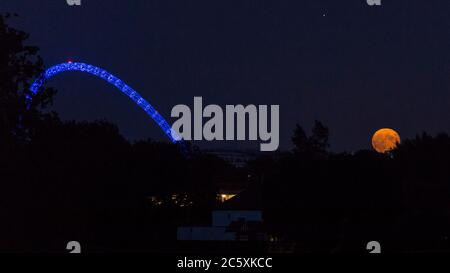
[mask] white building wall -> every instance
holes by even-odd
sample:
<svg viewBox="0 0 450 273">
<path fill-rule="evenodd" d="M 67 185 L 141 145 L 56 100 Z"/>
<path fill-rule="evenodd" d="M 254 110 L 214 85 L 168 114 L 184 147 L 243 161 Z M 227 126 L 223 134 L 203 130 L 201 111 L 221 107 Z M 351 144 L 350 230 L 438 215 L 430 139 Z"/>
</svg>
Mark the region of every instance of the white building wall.
<svg viewBox="0 0 450 273">
<path fill-rule="evenodd" d="M 194 240 L 209 241 L 207 240 L 216 241 L 231 241 L 236 239 L 236 236 L 234 232 L 226 232 L 226 227 L 178 227 L 177 232 L 177 240 Z"/>
<path fill-rule="evenodd" d="M 215 227 L 227 227 L 233 221 L 238 221 L 239 219 L 243 219 L 246 221 L 262 221 L 262 211 L 253 210 L 251 211 L 246 211 L 232 210 L 228 211 L 216 210 L 218 211 L 213 211 L 212 216 L 212 226 Z"/>
</svg>

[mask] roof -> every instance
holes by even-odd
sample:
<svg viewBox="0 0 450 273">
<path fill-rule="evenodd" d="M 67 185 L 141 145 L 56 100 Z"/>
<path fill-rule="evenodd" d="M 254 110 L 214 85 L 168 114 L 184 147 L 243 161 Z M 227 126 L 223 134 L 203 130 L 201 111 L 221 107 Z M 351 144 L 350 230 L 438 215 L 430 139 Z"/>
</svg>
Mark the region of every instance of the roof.
<svg viewBox="0 0 450 273">
<path fill-rule="evenodd" d="M 261 184 L 257 183 L 249 185 L 249 187 L 234 197 L 226 201 L 218 206 L 217 210 L 262 210 L 263 208 L 262 191 Z"/>
</svg>

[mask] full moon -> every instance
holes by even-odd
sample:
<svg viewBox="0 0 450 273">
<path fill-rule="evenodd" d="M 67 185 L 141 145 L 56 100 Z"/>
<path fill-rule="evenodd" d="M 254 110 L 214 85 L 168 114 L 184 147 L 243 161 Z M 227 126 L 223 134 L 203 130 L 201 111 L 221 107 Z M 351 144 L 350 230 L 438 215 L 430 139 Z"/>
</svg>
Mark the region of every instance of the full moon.
<svg viewBox="0 0 450 273">
<path fill-rule="evenodd" d="M 400 142 L 400 137 L 398 133 L 394 130 L 389 128 L 382 128 L 375 132 L 372 138 L 372 145 L 375 150 L 380 153 L 384 153 L 388 152 L 397 147 L 397 144 L 401 143 Z"/>
</svg>

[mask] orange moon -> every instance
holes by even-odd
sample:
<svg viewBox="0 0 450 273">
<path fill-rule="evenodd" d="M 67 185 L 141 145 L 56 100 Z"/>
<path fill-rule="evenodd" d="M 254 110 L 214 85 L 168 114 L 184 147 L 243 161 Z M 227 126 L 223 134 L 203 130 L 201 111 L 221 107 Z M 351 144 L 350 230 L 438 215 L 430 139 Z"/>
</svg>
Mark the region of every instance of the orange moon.
<svg viewBox="0 0 450 273">
<path fill-rule="evenodd" d="M 398 133 L 394 130 L 389 128 L 382 128 L 375 132 L 372 138 L 372 145 L 375 150 L 380 153 L 384 153 L 388 152 L 397 147 L 397 144 L 401 143 L 400 142 L 400 137 Z"/>
</svg>

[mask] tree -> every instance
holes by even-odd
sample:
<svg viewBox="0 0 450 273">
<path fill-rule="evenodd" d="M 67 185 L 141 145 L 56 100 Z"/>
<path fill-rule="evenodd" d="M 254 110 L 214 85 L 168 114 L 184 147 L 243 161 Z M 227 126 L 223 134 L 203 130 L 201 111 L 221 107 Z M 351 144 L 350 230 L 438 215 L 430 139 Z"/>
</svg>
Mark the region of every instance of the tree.
<svg viewBox="0 0 450 273">
<path fill-rule="evenodd" d="M 329 147 L 329 142 L 328 144 L 329 136 L 329 129 L 320 122 L 316 120 L 313 128 L 311 136 L 307 136 L 304 130 L 301 126 L 297 124 L 293 134 L 292 141 L 294 145 L 294 153 L 309 157 L 325 156 Z"/>
<path fill-rule="evenodd" d="M 28 39 L 29 35 L 22 31 L 13 28 L 8 25 L 5 20 L 12 16 L 7 14 L 3 16 L 0 14 L 0 121 L 0 152 L 4 153 L 10 151 L 19 143 L 29 138 L 30 130 L 34 123 L 42 117 L 42 113 L 38 110 L 45 108 L 50 102 L 56 90 L 49 88 L 45 89 L 33 99 L 31 107 L 27 109 L 25 99 L 29 91 L 28 90 L 34 78 L 38 77 L 43 71 L 43 60 L 38 54 L 38 47 L 26 45 L 25 42 Z"/>
<path fill-rule="evenodd" d="M 310 142 L 314 150 L 324 153 L 326 152 L 329 146 L 328 140 L 329 138 L 329 129 L 325 126 L 319 121 L 316 120 L 314 126 L 312 130 L 312 135 L 310 138 Z"/>
<path fill-rule="evenodd" d="M 299 152 L 305 151 L 309 144 L 308 143 L 308 138 L 303 128 L 298 124 L 297 123 L 293 133 L 292 140 L 293 143 L 295 147 L 294 146 L 294 151 Z"/>
</svg>

